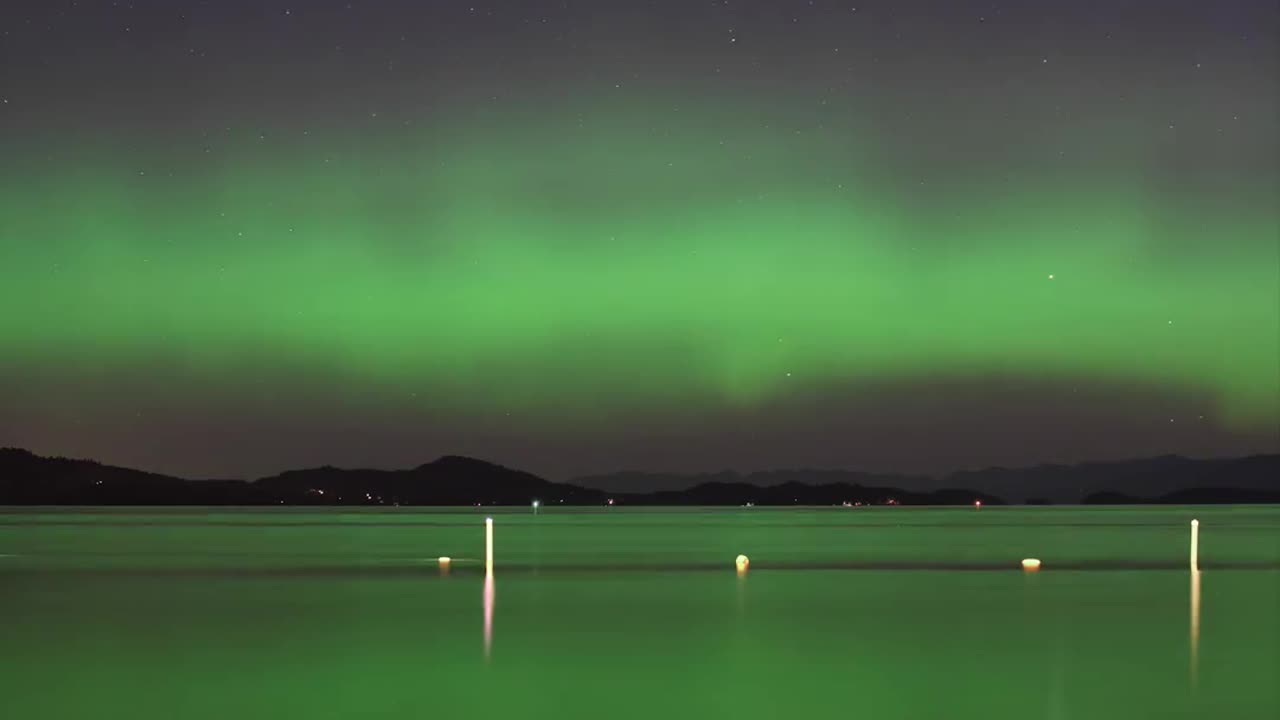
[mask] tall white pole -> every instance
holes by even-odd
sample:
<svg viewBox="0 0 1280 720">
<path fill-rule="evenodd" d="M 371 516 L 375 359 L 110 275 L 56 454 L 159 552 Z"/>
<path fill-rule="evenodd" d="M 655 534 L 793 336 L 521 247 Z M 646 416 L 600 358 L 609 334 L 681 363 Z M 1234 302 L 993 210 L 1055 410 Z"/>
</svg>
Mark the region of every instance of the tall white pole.
<svg viewBox="0 0 1280 720">
<path fill-rule="evenodd" d="M 492 574 L 494 565 L 493 554 L 493 519 L 490 517 L 485 519 L 485 564 L 486 574 Z"/>
<path fill-rule="evenodd" d="M 1198 540 L 1199 524 L 1197 519 L 1192 519 L 1191 524 L 1190 557 L 1190 570 L 1193 572 L 1199 572 L 1198 559 Z"/>
</svg>

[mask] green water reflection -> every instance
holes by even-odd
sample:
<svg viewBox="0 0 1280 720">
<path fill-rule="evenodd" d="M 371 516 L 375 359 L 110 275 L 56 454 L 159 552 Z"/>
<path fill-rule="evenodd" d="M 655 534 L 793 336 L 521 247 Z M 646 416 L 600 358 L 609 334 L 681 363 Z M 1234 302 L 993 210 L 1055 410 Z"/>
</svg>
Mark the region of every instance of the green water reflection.
<svg viewBox="0 0 1280 720">
<path fill-rule="evenodd" d="M 478 508 L 449 511 L 0 511 L 0 718 L 548 717 L 907 718 L 1272 718 L 1280 707 L 1280 508 L 1038 509 L 568 510 L 544 507 L 540 513 L 496 513 L 496 575 L 483 573 L 483 514 Z M 1188 522 L 1201 519 L 1200 575 L 1187 570 Z M 1023 573 L 1018 561 L 1031 555 L 1045 561 L 1040 573 Z M 750 571 L 736 573 L 734 557 L 750 555 Z M 447 573 L 436 560 L 452 556 Z"/>
</svg>

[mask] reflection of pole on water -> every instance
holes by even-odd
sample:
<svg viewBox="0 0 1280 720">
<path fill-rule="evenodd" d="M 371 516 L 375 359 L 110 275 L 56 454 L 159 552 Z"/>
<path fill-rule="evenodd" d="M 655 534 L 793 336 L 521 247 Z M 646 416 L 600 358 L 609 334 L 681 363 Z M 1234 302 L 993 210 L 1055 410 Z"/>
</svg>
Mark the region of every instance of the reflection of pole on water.
<svg viewBox="0 0 1280 720">
<path fill-rule="evenodd" d="M 493 567 L 493 519 L 490 517 L 485 519 L 485 576 L 483 594 L 483 621 L 484 655 L 486 660 L 490 659 L 492 643 L 492 629 L 495 594 Z"/>
<path fill-rule="evenodd" d="M 1197 519 L 1192 519 L 1191 524 L 1190 549 L 1189 556 L 1190 578 L 1190 608 L 1189 631 L 1190 667 L 1190 679 L 1192 690 L 1196 688 L 1198 681 L 1198 659 L 1200 628 L 1201 582 L 1198 555 L 1199 523 Z"/>
<path fill-rule="evenodd" d="M 483 599 L 483 620 L 484 654 L 486 661 L 491 657 L 493 626 L 493 614 L 495 598 L 495 588 L 494 577 L 492 573 L 486 573 L 484 582 Z"/>
<path fill-rule="evenodd" d="M 1190 674 L 1191 686 L 1194 691 L 1198 683 L 1198 662 L 1200 630 L 1201 584 L 1201 574 L 1199 570 L 1192 570 L 1190 574 Z"/>
</svg>

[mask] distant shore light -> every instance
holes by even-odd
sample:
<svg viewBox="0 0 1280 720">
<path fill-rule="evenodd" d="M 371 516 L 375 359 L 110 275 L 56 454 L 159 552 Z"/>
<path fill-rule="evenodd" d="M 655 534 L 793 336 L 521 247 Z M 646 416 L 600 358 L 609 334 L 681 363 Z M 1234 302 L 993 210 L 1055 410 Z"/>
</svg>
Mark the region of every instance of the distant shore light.
<svg viewBox="0 0 1280 720">
<path fill-rule="evenodd" d="M 1036 571 L 1040 569 L 1041 565 L 1041 560 L 1034 558 L 1027 558 L 1022 560 L 1021 564 L 1023 569 L 1027 571 Z"/>
<path fill-rule="evenodd" d="M 743 554 L 739 554 L 735 559 L 735 566 L 740 572 L 748 569 L 749 565 L 749 558 Z"/>
</svg>

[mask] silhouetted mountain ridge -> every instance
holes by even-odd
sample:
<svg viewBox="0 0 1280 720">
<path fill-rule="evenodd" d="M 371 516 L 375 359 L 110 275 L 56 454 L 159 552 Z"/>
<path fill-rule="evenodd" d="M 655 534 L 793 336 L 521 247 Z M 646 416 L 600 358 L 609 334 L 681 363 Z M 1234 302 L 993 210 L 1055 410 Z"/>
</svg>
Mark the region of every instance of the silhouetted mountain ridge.
<svg viewBox="0 0 1280 720">
<path fill-rule="evenodd" d="M 694 475 L 632 473 L 586 478 L 574 483 L 556 483 L 530 473 L 473 458 L 451 455 L 406 470 L 346 469 L 329 466 L 287 471 L 256 480 L 191 480 L 77 459 L 41 457 L 23 449 L 0 448 L 0 505 L 525 505 L 536 499 L 546 504 L 741 505 L 914 505 L 1001 504 L 1003 496 L 1043 502 L 1242 502 L 1280 502 L 1280 454 L 1221 460 L 1199 460 L 1170 456 L 1113 463 L 1092 463 L 962 471 L 940 479 L 838 470 L 775 470 L 741 475 L 732 471 Z M 619 475 L 630 482 L 640 477 L 654 478 L 654 491 L 625 492 L 584 485 Z"/>
<path fill-rule="evenodd" d="M 686 490 L 707 482 L 743 483 L 765 487 L 792 482 L 814 485 L 835 483 L 900 488 L 909 492 L 928 493 L 950 488 L 970 488 L 1015 502 L 1046 503 L 1077 503 L 1089 495 L 1114 491 L 1153 502 L 1169 494 L 1199 488 L 1228 495 L 1241 489 L 1280 493 L 1280 454 L 1218 459 L 1196 459 L 1173 455 L 1108 462 L 1087 462 L 1074 465 L 1046 464 L 1022 468 L 995 467 L 954 472 L 938 478 L 917 475 L 877 474 L 843 470 L 775 470 L 741 474 L 730 471 L 697 474 L 624 472 L 576 478 L 572 483 L 617 492 L 634 490 L 640 482 L 665 491 Z"/>
</svg>

